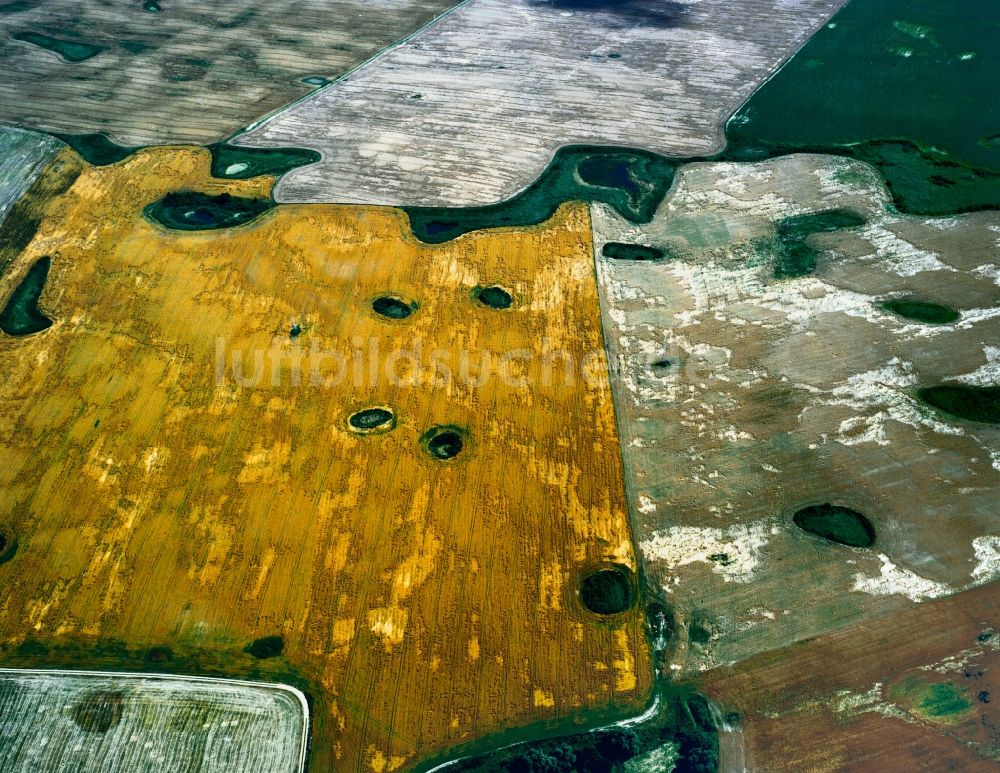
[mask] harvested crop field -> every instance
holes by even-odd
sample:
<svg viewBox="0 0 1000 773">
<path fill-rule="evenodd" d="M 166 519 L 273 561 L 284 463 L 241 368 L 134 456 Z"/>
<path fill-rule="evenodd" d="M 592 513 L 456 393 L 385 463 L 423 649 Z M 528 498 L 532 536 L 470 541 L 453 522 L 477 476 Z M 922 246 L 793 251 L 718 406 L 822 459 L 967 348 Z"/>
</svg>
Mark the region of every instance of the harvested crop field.
<svg viewBox="0 0 1000 773">
<path fill-rule="evenodd" d="M 50 132 L 76 134 L 104 132 L 121 145 L 208 143 L 224 138 L 254 120 L 315 90 L 303 80 L 311 76 L 333 79 L 431 21 L 455 3 L 444 0 L 368 0 L 231 0 L 225 3 L 73 2 L 66 0 L 31 0 L 0 7 L 0 56 L 6 65 L 6 76 L 0 86 L 0 120 Z"/>
<path fill-rule="evenodd" d="M 98 768 L 109 773 L 198 770 L 207 773 L 234 773 L 264 771 L 299 773 L 304 769 L 308 731 L 308 710 L 303 694 L 284 686 L 228 680 L 97 672 L 0 670 L 0 767 L 8 773 L 58 773 Z"/>
<path fill-rule="evenodd" d="M 564 2 L 560 0 L 471 0 L 402 45 L 384 53 L 326 89 L 276 114 L 238 138 L 237 144 L 264 147 L 308 147 L 323 151 L 322 163 L 291 172 L 278 183 L 276 199 L 287 202 L 341 202 L 420 206 L 487 205 L 510 197 L 539 177 L 559 147 L 576 143 L 632 146 L 682 156 L 711 153 L 722 148 L 724 122 L 757 87 L 843 4 L 843 0 L 754 0 L 734 6 L 727 0 L 688 2 Z"/>
<path fill-rule="evenodd" d="M 6 593 L 0 616 L 0 650 L 4 664 L 48 666 L 71 653 L 82 667 L 106 653 L 160 652 L 156 659 L 193 673 L 290 679 L 308 691 L 313 702 L 312 766 L 391 771 L 452 747 L 527 724 L 593 723 L 639 712 L 651 696 L 651 672 L 601 333 L 588 208 L 569 204 L 539 227 L 478 233 L 435 247 L 414 240 L 399 210 L 335 206 L 278 206 L 237 228 L 168 231 L 142 214 L 148 205 L 178 190 L 251 199 L 267 197 L 272 178 L 223 182 L 209 177 L 210 153 L 202 148 L 143 150 L 118 165 L 86 168 L 66 192 L 48 197 L 37 233 L 0 282 L 7 298 L 36 260 L 52 258 L 38 307 L 53 323 L 43 332 L 0 340 L 0 362 L 6 375 L 0 416 L 0 482 L 9 502 L 0 525 L 19 535 L 17 554 L 0 568 Z M 576 593 L 585 575 L 612 568 L 633 585 L 603 613 L 588 612 Z M 392 295 L 412 312 L 397 318 L 376 312 L 376 300 Z M 501 288 L 511 303 L 482 303 L 486 287 Z"/>
</svg>

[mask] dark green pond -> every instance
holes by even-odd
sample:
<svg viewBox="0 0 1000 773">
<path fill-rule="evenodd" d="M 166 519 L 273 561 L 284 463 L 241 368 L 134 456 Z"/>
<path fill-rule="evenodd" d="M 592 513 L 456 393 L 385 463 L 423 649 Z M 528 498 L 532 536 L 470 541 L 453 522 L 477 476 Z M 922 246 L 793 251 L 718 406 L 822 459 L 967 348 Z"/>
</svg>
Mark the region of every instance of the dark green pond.
<svg viewBox="0 0 1000 773">
<path fill-rule="evenodd" d="M 666 252 L 661 248 L 637 244 L 614 242 L 607 242 L 602 249 L 602 255 L 609 259 L 629 261 L 660 261 L 666 257 Z"/>
<path fill-rule="evenodd" d="M 319 161 L 321 157 L 319 153 L 313 150 L 297 148 L 248 148 L 229 145 L 224 142 L 207 146 L 212 154 L 211 172 L 214 177 L 224 179 L 246 179 L 263 175 L 281 176 L 292 169 Z"/>
<path fill-rule="evenodd" d="M 477 300 L 484 305 L 490 308 L 501 310 L 509 308 L 513 302 L 512 296 L 504 289 L 498 286 L 490 286 L 477 289 L 474 294 Z"/>
<path fill-rule="evenodd" d="M 970 421 L 984 423 L 1000 423 L 1000 386 L 978 386 L 955 383 L 918 389 L 918 397 L 927 404 L 951 416 Z"/>
<path fill-rule="evenodd" d="M 628 610 L 634 603 L 634 593 L 629 572 L 623 566 L 594 572 L 583 578 L 579 591 L 581 603 L 591 612 L 601 615 L 614 615 Z"/>
<path fill-rule="evenodd" d="M 369 408 L 350 415 L 349 423 L 352 428 L 361 432 L 372 432 L 378 430 L 387 430 L 392 428 L 395 424 L 395 416 L 390 410 L 382 408 Z"/>
<path fill-rule="evenodd" d="M 269 199 L 244 198 L 226 194 L 212 195 L 191 191 L 183 191 L 169 194 L 145 208 L 144 213 L 148 218 L 171 230 L 197 231 L 227 228 L 248 224 L 272 208 L 275 204 Z"/>
<path fill-rule="evenodd" d="M 449 426 L 432 427 L 421 438 L 421 443 L 427 452 L 435 459 L 442 461 L 450 460 L 461 453 L 465 445 L 465 431 L 457 427 Z"/>
<path fill-rule="evenodd" d="M 90 44 L 68 41 L 29 31 L 13 33 L 12 38 L 16 40 L 27 42 L 52 52 L 69 62 L 81 62 L 96 56 L 105 50 L 104 47 Z"/>
<path fill-rule="evenodd" d="M 874 544 L 876 536 L 875 529 L 867 517 L 851 508 L 828 503 L 803 507 L 792 516 L 795 525 L 807 532 L 826 540 L 848 546 L 866 548 Z"/>
<path fill-rule="evenodd" d="M 878 304 L 881 308 L 904 318 L 927 324 L 950 324 L 961 318 L 959 312 L 950 307 L 940 304 L 912 299 L 894 299 Z"/>
<path fill-rule="evenodd" d="M 390 295 L 385 295 L 374 299 L 372 303 L 372 308 L 375 313 L 388 319 L 399 320 L 405 319 L 411 316 L 418 308 L 418 303 L 411 301 L 406 301 L 396 296 Z"/>
<path fill-rule="evenodd" d="M 34 334 L 51 327 L 52 321 L 39 310 L 38 303 L 46 281 L 52 260 L 47 256 L 36 261 L 16 288 L 0 313 L 0 328 L 6 335 L 21 336 Z"/>
</svg>

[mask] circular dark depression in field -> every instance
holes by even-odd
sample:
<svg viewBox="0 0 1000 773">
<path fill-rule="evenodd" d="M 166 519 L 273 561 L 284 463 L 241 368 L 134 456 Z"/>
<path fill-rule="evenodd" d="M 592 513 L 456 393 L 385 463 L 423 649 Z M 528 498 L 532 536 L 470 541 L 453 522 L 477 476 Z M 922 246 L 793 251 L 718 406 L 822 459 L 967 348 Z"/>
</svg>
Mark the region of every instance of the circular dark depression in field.
<svg viewBox="0 0 1000 773">
<path fill-rule="evenodd" d="M 282 654 L 284 647 L 284 643 L 283 638 L 279 635 L 274 635 L 260 638 L 255 640 L 243 650 L 257 659 L 264 659 L 276 657 Z"/>
<path fill-rule="evenodd" d="M 372 302 L 372 309 L 379 315 L 389 319 L 398 320 L 406 319 L 416 311 L 418 306 L 415 302 L 408 302 L 397 296 L 391 295 L 385 295 L 377 298 Z"/>
<path fill-rule="evenodd" d="M 442 426 L 429 429 L 421 439 L 422 444 L 430 456 L 438 460 L 445 461 L 452 459 L 459 455 L 465 447 L 465 432 L 459 428 L 450 426 Z"/>
<path fill-rule="evenodd" d="M 881 308 L 904 318 L 928 324 L 944 325 L 953 323 L 961 318 L 960 313 L 953 308 L 940 304 L 909 298 L 911 299 L 897 299 L 886 301 L 880 304 Z"/>
<path fill-rule="evenodd" d="M 358 432 L 374 432 L 391 430 L 395 425 L 395 416 L 390 409 L 382 407 L 373 407 L 356 412 L 349 417 L 348 422 L 351 428 Z"/>
<path fill-rule="evenodd" d="M 85 696 L 71 708 L 73 721 L 82 729 L 91 732 L 104 733 L 119 723 L 122 715 L 125 699 L 125 694 L 119 691 L 107 690 L 99 690 Z"/>
<path fill-rule="evenodd" d="M 797 511 L 793 517 L 793 521 L 798 527 L 811 534 L 832 542 L 853 547 L 866 548 L 874 544 L 876 536 L 874 527 L 866 516 L 850 508 L 839 505 L 825 503 L 805 507 Z"/>
<path fill-rule="evenodd" d="M 579 589 L 580 599 L 585 608 L 597 615 L 615 615 L 626 611 L 632 607 L 635 597 L 629 570 L 621 565 L 596 571 L 583 578 Z"/>
<path fill-rule="evenodd" d="M 513 300 L 509 292 L 498 286 L 490 286 L 479 289 L 476 293 L 476 297 L 479 302 L 488 307 L 494 309 L 501 310 L 509 308 L 512 304 Z"/>
</svg>

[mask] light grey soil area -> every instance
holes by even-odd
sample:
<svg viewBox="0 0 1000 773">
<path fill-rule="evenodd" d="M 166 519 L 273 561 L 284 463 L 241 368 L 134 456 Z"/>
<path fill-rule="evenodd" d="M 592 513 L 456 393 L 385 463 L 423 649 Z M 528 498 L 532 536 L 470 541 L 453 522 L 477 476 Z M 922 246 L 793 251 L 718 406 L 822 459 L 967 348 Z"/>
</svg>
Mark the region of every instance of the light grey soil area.
<svg viewBox="0 0 1000 773">
<path fill-rule="evenodd" d="M 118 144 L 130 145 L 214 142 L 315 89 L 301 80 L 310 76 L 334 78 L 422 26 L 455 3 L 448 0 L 230 0 L 226 2 L 193 2 L 189 0 L 159 0 L 159 11 L 146 11 L 142 0 L 89 1 L 33 0 L 28 11 L 0 13 L 0 58 L 5 66 L 0 91 L 0 120 L 46 131 L 73 134 L 107 132 Z M 101 52 L 83 61 L 68 61 L 52 51 L 13 36 L 29 33 L 99 47 Z"/>
<path fill-rule="evenodd" d="M 572 0 L 470 0 L 419 34 L 309 98 L 276 115 L 239 138 L 236 143 L 260 147 L 301 146 L 321 150 L 324 161 L 286 174 L 275 189 L 277 201 L 449 206 L 493 203 L 511 196 L 537 178 L 559 146 L 576 143 L 628 145 L 679 156 L 709 153 L 721 148 L 723 123 L 751 92 L 843 4 L 843 0 L 714 0 L 591 2 Z"/>
<path fill-rule="evenodd" d="M 189 771 L 203 773 L 300 773 L 304 761 L 307 715 L 302 694 L 281 686 L 222 680 L 63 671 L 19 671 L 0 669 L 0 769 L 8 773 L 68 773 L 72 771 L 101 771 L 105 773 L 153 773 Z"/>
<path fill-rule="evenodd" d="M 930 220 L 896 214 L 879 177 L 865 164 L 827 156 L 796 155 L 758 164 L 692 164 L 684 168 L 651 224 L 636 228 L 599 203 L 592 208 L 601 300 L 633 521 L 648 574 L 684 623 L 674 670 L 697 670 L 750 656 L 881 613 L 1000 578 L 1000 530 L 996 519 L 1000 490 L 1000 427 L 944 417 L 917 400 L 916 389 L 948 380 L 983 385 L 1000 382 L 1000 217 L 993 212 Z M 852 210 L 868 218 L 864 226 L 808 237 L 820 254 L 814 274 L 777 280 L 775 222 L 785 217 L 836 208 Z M 825 502 L 846 505 L 867 515 L 877 531 L 875 544 L 867 550 L 831 543 L 799 529 L 790 518 L 800 506 Z M 884 312 L 878 302 L 897 297 L 914 297 L 951 306 L 962 314 L 953 324 L 929 325 Z M 660 262 L 617 260 L 600 256 L 608 240 L 659 246 L 671 254 Z"/>
<path fill-rule="evenodd" d="M 62 145 L 58 141 L 45 135 L 0 125 L 0 223 L 2 223 L 11 207 L 28 189 L 46 164 Z"/>
</svg>

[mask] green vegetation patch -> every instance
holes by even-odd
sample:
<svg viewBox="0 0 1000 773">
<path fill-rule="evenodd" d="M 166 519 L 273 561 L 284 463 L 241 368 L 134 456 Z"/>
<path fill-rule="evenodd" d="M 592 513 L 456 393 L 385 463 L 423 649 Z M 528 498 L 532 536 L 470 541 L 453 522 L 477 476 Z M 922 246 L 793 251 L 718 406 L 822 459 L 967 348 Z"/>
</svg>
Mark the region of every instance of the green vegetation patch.
<svg viewBox="0 0 1000 773">
<path fill-rule="evenodd" d="M 100 46 L 57 39 L 46 35 L 29 31 L 12 34 L 13 39 L 29 43 L 55 53 L 68 62 L 80 62 L 95 57 L 106 49 Z"/>
<path fill-rule="evenodd" d="M 783 219 L 776 224 L 777 242 L 774 248 L 774 276 L 779 279 L 799 277 L 809 275 L 815 271 L 818 255 L 818 251 L 807 243 L 807 239 L 814 234 L 859 227 L 865 224 L 866 219 L 853 211 L 838 209 L 821 212 L 804 214 Z"/>
<path fill-rule="evenodd" d="M 826 540 L 851 547 L 867 548 L 874 544 L 876 536 L 874 527 L 866 516 L 850 508 L 839 505 L 825 503 L 802 508 L 793 515 L 793 522 L 802 530 Z"/>
<path fill-rule="evenodd" d="M 1000 423 L 1000 386 L 980 386 L 956 383 L 949 383 L 920 389 L 917 393 L 918 398 L 927 404 L 951 416 L 970 421 L 984 423 Z"/>
<path fill-rule="evenodd" d="M 136 152 L 138 148 L 121 146 L 115 143 L 104 134 L 98 133 L 73 135 L 65 134 L 53 135 L 68 145 L 90 164 L 96 166 L 103 166 L 116 163 L 126 158 Z"/>
<path fill-rule="evenodd" d="M 974 706 L 965 689 L 947 682 L 929 683 L 918 677 L 910 677 L 890 689 L 889 697 L 924 718 L 948 722 L 960 720 Z"/>
<path fill-rule="evenodd" d="M 52 321 L 40 311 L 38 303 L 46 281 L 52 260 L 46 255 L 34 263 L 25 276 L 15 289 L 10 298 L 0 313 L 0 330 L 10 336 L 22 336 L 34 334 L 51 327 Z"/>
<path fill-rule="evenodd" d="M 271 199 L 237 197 L 227 193 L 213 195 L 192 191 L 182 191 L 169 194 L 145 208 L 144 213 L 148 218 L 165 227 L 173 230 L 196 231 L 229 228 L 248 224 L 275 206 Z"/>
<path fill-rule="evenodd" d="M 927 324 L 935 324 L 940 325 L 949 324 L 959 320 L 961 315 L 953 308 L 940 304 L 912 299 L 894 299 L 878 304 L 882 309 L 907 319 Z"/>
<path fill-rule="evenodd" d="M 584 577 L 579 588 L 580 599 L 585 608 L 597 615 L 615 615 L 626 611 L 632 607 L 635 597 L 630 573 L 623 565 L 608 569 L 599 570 Z"/>
<path fill-rule="evenodd" d="M 414 236 L 427 243 L 442 243 L 472 231 L 488 228 L 534 225 L 548 220 L 563 202 L 574 200 L 589 202 L 599 201 L 610 205 L 622 216 L 634 223 L 646 223 L 651 220 L 659 203 L 672 183 L 679 161 L 643 150 L 592 146 L 567 146 L 560 149 L 542 175 L 526 189 L 509 200 L 494 205 L 458 208 L 440 207 L 406 207 Z"/>
<path fill-rule="evenodd" d="M 666 256 L 666 251 L 661 248 L 637 244 L 617 242 L 607 242 L 602 249 L 602 255 L 609 259 L 629 261 L 663 261 Z"/>
<path fill-rule="evenodd" d="M 263 175 L 280 176 L 292 169 L 317 162 L 321 159 L 321 155 L 313 150 L 298 148 L 248 148 L 230 145 L 226 143 L 216 143 L 208 146 L 212 156 L 211 172 L 214 177 L 222 179 L 246 179 Z"/>
</svg>

